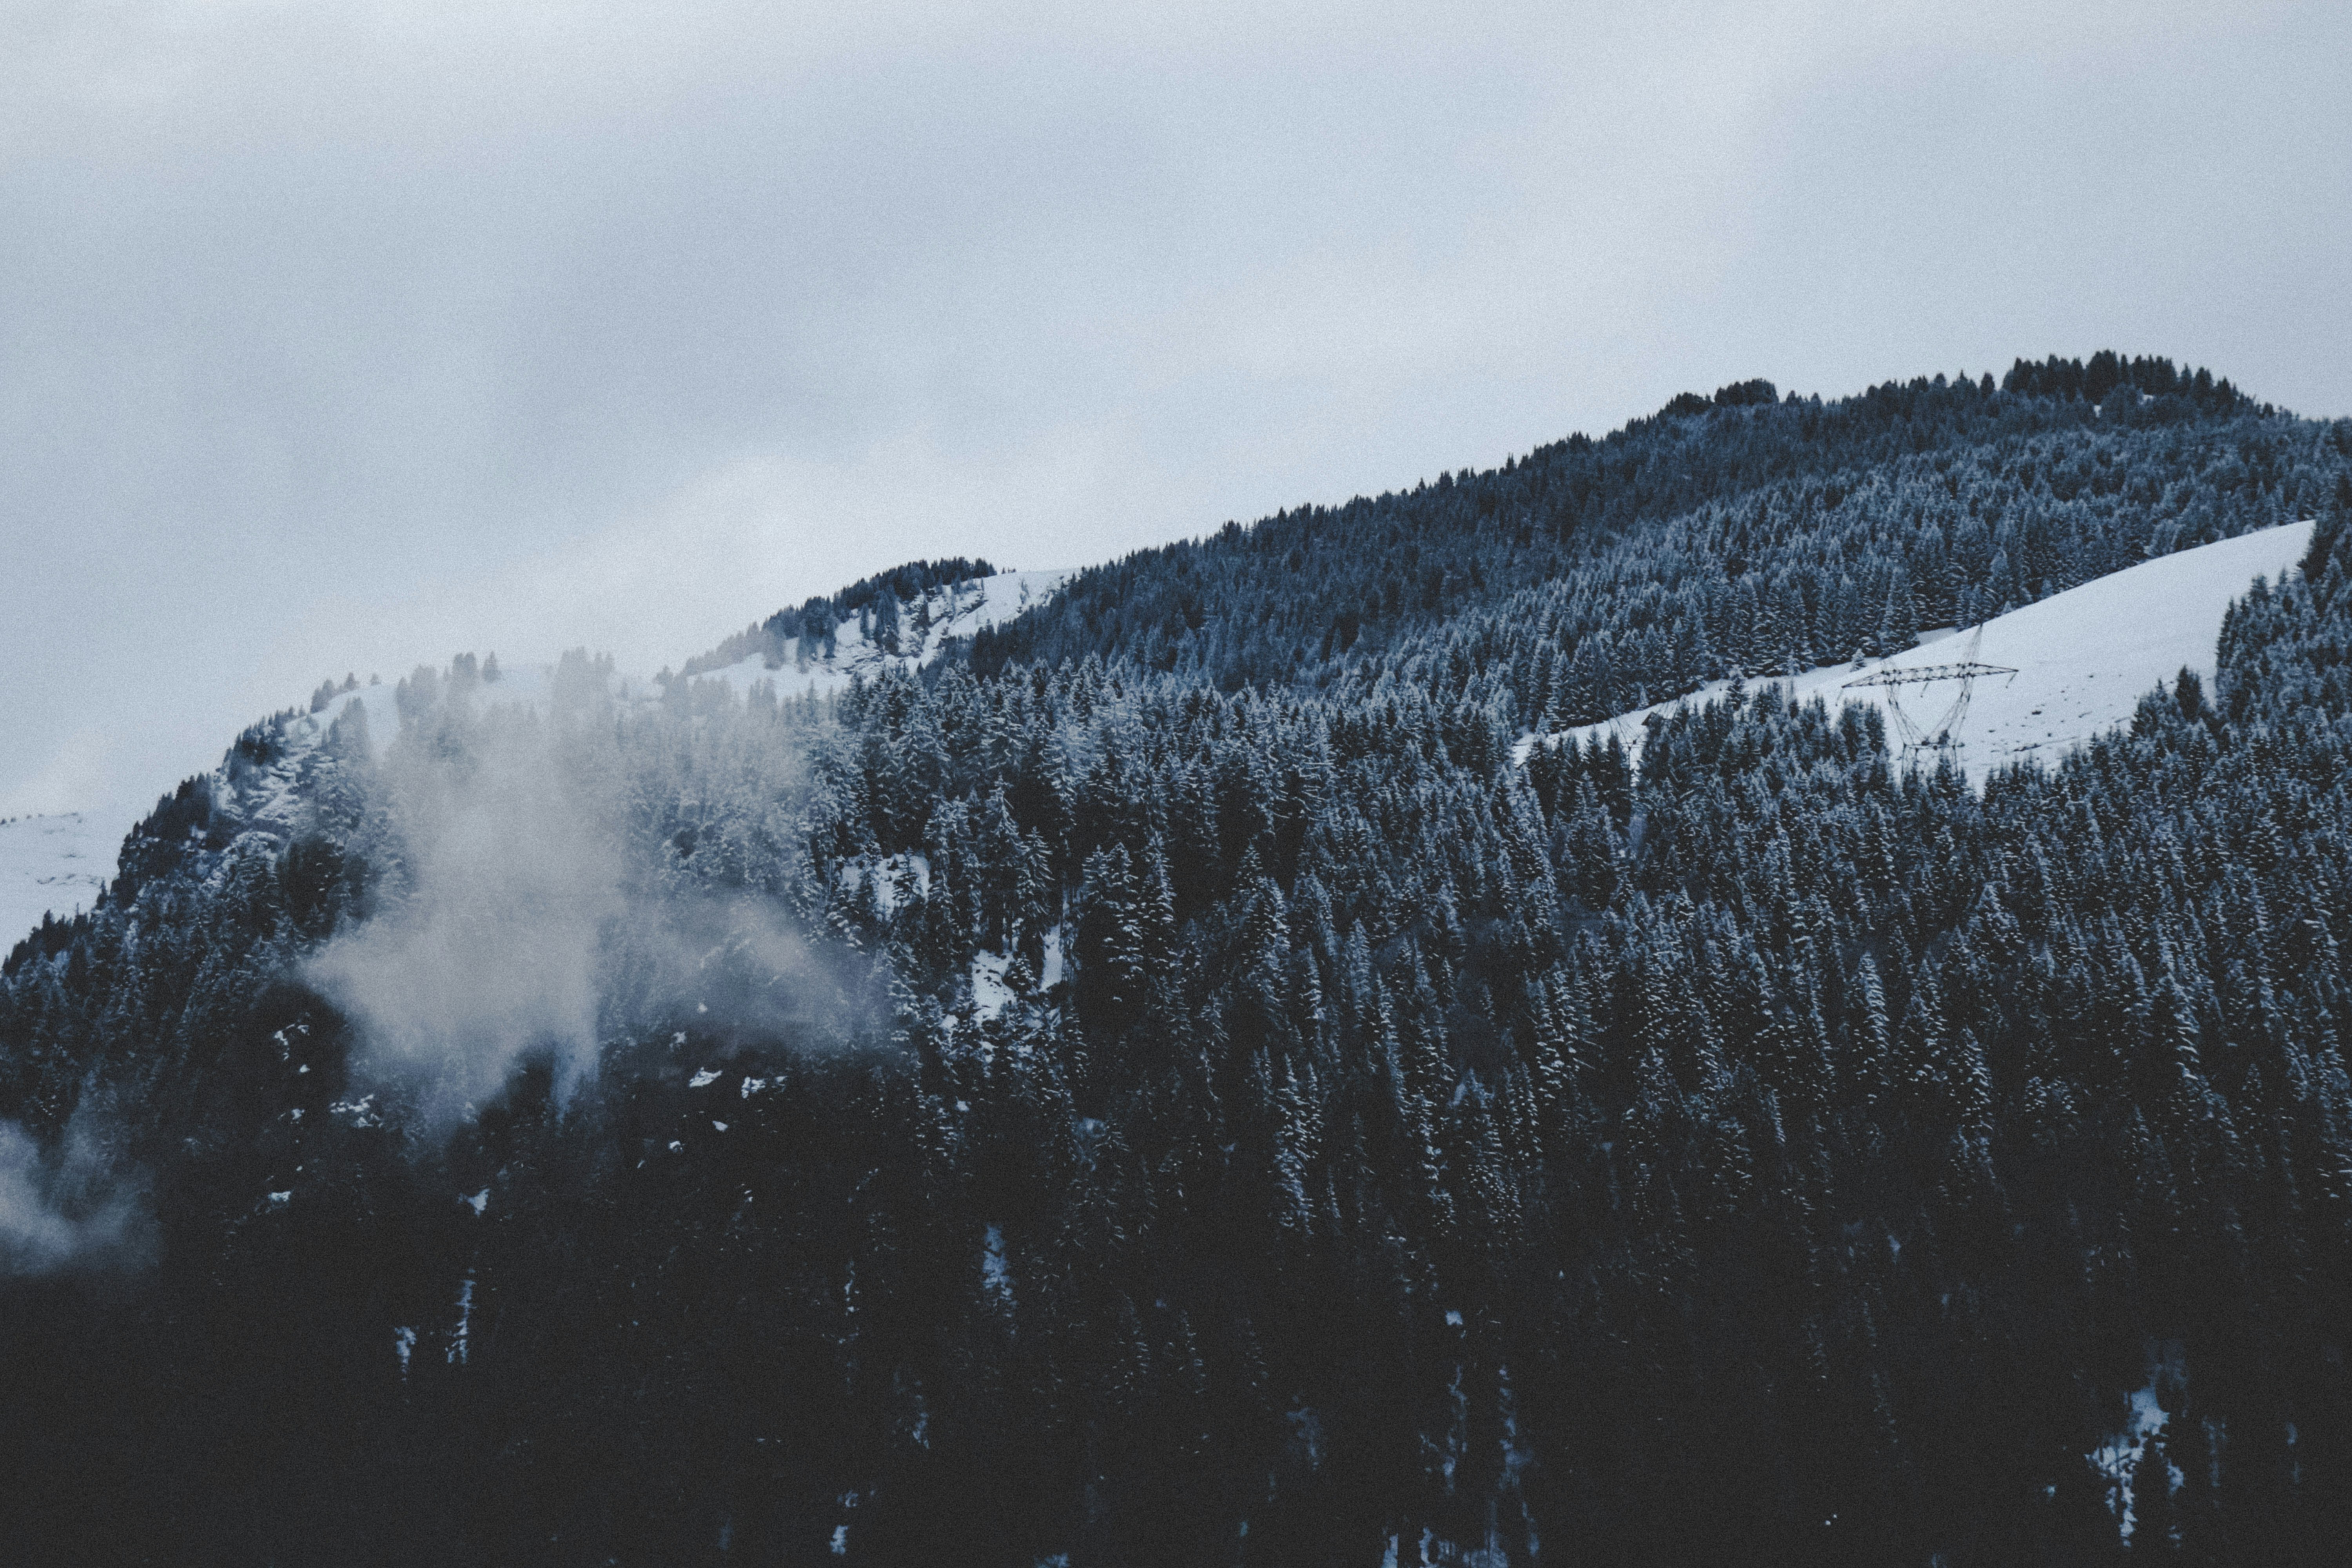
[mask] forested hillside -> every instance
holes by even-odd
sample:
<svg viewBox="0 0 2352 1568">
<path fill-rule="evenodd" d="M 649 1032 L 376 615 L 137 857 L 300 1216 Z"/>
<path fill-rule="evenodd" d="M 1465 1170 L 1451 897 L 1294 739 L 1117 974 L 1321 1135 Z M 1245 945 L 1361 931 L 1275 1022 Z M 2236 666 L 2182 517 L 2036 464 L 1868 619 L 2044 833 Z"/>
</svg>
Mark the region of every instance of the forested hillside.
<svg viewBox="0 0 2352 1568">
<path fill-rule="evenodd" d="M 1598 442 L 1578 436 L 1483 474 L 1446 475 L 1409 493 L 1298 510 L 1198 542 L 1143 552 L 1076 578 L 1054 605 L 976 638 L 975 669 L 1099 655 L 1203 679 L 1224 689 L 1298 681 L 1370 688 L 1384 674 L 1483 701 L 1500 697 L 1517 722 L 1559 729 L 1675 695 L 1736 665 L 1752 674 L 1906 644 L 1917 629 L 1998 614 L 2140 559 L 2347 503 L 2339 427 L 2281 417 L 2201 371 L 2184 375 L 2168 361 L 2099 355 L 2090 363 L 2018 363 L 2003 382 L 1919 378 L 1827 405 L 1753 381 L 1680 399 Z"/>
<path fill-rule="evenodd" d="M 596 662 L 570 658 L 528 706 L 455 668 L 404 686 L 397 736 L 371 734 L 361 693 L 257 726 L 134 834 L 104 906 L 18 944 L 0 978 L 0 1528 L 103 1562 L 1148 1563 L 2334 1563 L 2351 1538 L 2352 846 L 2352 423 L 2298 420 L 2166 362 L 2099 356 L 1819 403 L 1752 382 L 1412 493 L 1297 511 L 1077 574 L 1041 607 L 831 700 L 682 677 L 634 701 Z M 2147 691 L 2128 728 L 2048 767 L 1906 766 L 1873 720 L 1746 686 L 1660 721 L 1635 772 L 1620 749 L 1517 743 L 1729 676 L 1844 658 L 2045 596 L 2135 561 L 2298 516 L 2320 520 L 2300 574 L 2251 591 L 2224 625 L 2215 674 Z M 692 670 L 825 635 L 849 596 L 755 626 Z M 923 563 L 850 607 L 874 625 L 969 564 Z"/>
</svg>

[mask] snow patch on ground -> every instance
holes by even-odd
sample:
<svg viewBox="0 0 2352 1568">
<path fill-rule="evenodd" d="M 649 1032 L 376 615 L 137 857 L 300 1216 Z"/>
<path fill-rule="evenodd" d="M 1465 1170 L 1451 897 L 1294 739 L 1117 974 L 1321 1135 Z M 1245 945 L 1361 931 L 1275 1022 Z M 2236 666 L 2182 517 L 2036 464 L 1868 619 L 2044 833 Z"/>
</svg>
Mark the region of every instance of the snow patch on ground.
<svg viewBox="0 0 2352 1568">
<path fill-rule="evenodd" d="M 2122 1539 L 2128 1543 L 2135 1527 L 2134 1488 L 2143 1453 L 2149 1439 L 2166 1425 L 2168 1416 L 2160 1405 L 2154 1375 L 2147 1385 L 2130 1394 L 2130 1413 L 2126 1429 L 2089 1456 L 2092 1464 L 2109 1479 L 2109 1505 L 2116 1516 Z M 2169 1487 L 2177 1489 L 2186 1479 L 2168 1459 Z"/>
<path fill-rule="evenodd" d="M 1013 993 L 1003 979 L 1011 961 L 1008 957 L 982 949 L 972 959 L 971 977 L 976 1020 L 984 1021 L 997 1016 L 1013 999 Z"/>
<path fill-rule="evenodd" d="M 845 893 L 855 897 L 861 882 L 871 884 L 877 907 L 885 919 L 893 916 L 910 893 L 928 899 L 929 891 L 930 868 L 926 855 L 903 851 L 877 860 L 863 856 L 843 863 L 837 874 Z"/>
<path fill-rule="evenodd" d="M 973 1023 L 983 1023 L 1000 1016 L 1017 997 L 1006 977 L 1014 963 L 1014 955 L 983 949 L 976 952 L 970 968 Z M 1043 974 L 1031 977 L 1041 992 L 1059 984 L 1063 977 L 1063 932 L 1059 926 L 1049 929 L 1043 936 Z"/>
<path fill-rule="evenodd" d="M 470 1348 L 470 1324 L 475 1295 L 475 1275 L 469 1268 L 462 1280 L 457 1302 L 457 1319 L 454 1331 L 446 1352 L 446 1360 L 449 1364 L 461 1365 L 468 1363 Z"/>
<path fill-rule="evenodd" d="M 1916 647 L 1884 659 L 1824 667 L 1790 678 L 1750 680 L 1751 691 L 1773 684 L 1798 700 L 1888 705 L 1886 687 L 1846 689 L 1846 683 L 1863 675 L 1969 661 L 2015 669 L 2015 674 L 1977 679 L 1966 719 L 1952 731 L 1967 777 L 1979 787 L 1997 767 L 2024 760 L 2055 760 L 2078 745 L 2129 722 L 2140 699 L 2186 666 L 2210 685 L 2215 671 L 2218 637 L 2224 612 L 2260 575 L 2275 584 L 2290 574 L 2308 549 L 2315 523 L 2307 521 L 2273 527 L 2143 563 L 1963 630 L 1929 635 Z M 1616 736 L 1637 762 L 1647 719 L 1721 692 L 1727 683 L 1716 680 L 1694 694 L 1561 733 L 1583 742 Z M 1902 687 L 1895 700 L 1924 729 L 1932 727 L 1958 695 L 1955 682 Z M 1900 725 L 1889 717 L 1889 745 L 1900 744 Z M 1522 739 L 1517 754 L 1522 763 L 1535 741 Z"/>
<path fill-rule="evenodd" d="M 985 1229 L 982 1263 L 984 1287 L 1009 1306 L 1013 1300 L 1013 1287 L 1001 1226 L 991 1224 Z"/>
<path fill-rule="evenodd" d="M 330 1105 L 329 1113 L 346 1117 L 346 1125 L 357 1129 L 376 1128 L 383 1125 L 382 1115 L 374 1106 L 374 1094 L 368 1094 L 356 1100 L 339 1100 Z"/>
</svg>

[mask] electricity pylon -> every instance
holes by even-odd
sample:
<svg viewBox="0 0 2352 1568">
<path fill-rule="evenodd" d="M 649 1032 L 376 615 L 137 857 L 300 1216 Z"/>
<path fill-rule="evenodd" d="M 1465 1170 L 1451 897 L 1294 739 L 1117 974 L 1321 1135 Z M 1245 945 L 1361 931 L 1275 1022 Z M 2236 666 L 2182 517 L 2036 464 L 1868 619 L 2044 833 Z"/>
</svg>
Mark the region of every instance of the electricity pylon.
<svg viewBox="0 0 2352 1568">
<path fill-rule="evenodd" d="M 1968 713 L 1975 680 L 1983 677 L 2018 674 L 2016 668 L 1977 662 L 1973 656 L 1981 638 L 1981 623 L 1969 643 L 1970 658 L 1955 663 L 1878 670 L 1844 682 L 1842 689 L 1885 688 L 1886 710 L 1895 721 L 1906 752 L 1948 748 L 1958 743 L 1952 738 Z M 1906 685 L 1927 686 L 1945 682 L 1957 682 L 1958 690 L 1949 708 L 1932 724 L 1924 728 L 1904 710 L 1899 700 L 1900 689 Z"/>
</svg>

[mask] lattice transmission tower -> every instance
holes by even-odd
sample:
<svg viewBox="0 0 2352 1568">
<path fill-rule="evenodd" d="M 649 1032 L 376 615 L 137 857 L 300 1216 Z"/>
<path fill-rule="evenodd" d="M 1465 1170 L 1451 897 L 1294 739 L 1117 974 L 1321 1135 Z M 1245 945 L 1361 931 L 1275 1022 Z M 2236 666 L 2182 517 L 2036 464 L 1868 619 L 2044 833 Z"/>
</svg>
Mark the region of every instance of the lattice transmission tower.
<svg viewBox="0 0 2352 1568">
<path fill-rule="evenodd" d="M 1879 670 L 1843 682 L 1842 689 L 1885 688 L 1886 709 L 1896 723 L 1906 752 L 1949 749 L 1960 744 L 1953 737 L 1968 714 L 1975 681 L 1979 678 L 2019 673 L 2015 668 L 1977 662 L 1974 656 L 1980 642 L 1983 628 L 1980 623 L 1969 644 L 1969 658 L 1955 663 Z M 1934 722 L 1923 727 L 1899 702 L 1900 689 L 1910 684 L 1924 688 L 1945 682 L 1956 683 L 1958 690 L 1950 704 Z"/>
</svg>

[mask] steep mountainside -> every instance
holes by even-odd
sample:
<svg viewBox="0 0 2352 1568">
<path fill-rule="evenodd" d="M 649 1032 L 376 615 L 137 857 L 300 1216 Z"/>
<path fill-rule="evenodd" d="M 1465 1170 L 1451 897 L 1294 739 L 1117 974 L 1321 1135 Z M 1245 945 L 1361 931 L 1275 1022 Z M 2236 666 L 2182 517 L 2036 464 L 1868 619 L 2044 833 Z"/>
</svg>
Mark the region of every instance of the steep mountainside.
<svg viewBox="0 0 2352 1568">
<path fill-rule="evenodd" d="M 268 720 L 133 833 L 100 907 L 33 933 L 0 975 L 0 1531 L 43 1560 L 331 1563 L 2335 1563 L 2352 1531 L 2352 423 L 2297 420 L 2163 362 L 2102 356 L 1816 404 L 1751 382 L 1509 465 L 1026 584 L 968 562 L 919 563 L 772 618 L 645 688 L 582 654 L 530 672 L 462 660 Z M 1944 658 L 1922 630 L 1988 617 L 1980 657 L 2145 588 L 2162 605 L 2190 560 L 2236 573 L 2210 650 L 2105 709 L 2116 727 L 1988 768 L 1891 750 L 1880 706 L 1804 700 L 1864 668 Z M 1611 736 L 1531 742 L 1723 682 L 1643 726 L 1639 766 Z"/>
</svg>

